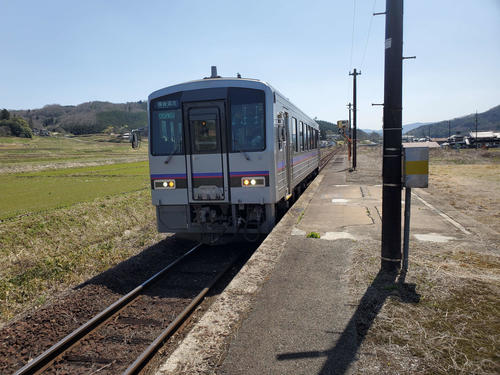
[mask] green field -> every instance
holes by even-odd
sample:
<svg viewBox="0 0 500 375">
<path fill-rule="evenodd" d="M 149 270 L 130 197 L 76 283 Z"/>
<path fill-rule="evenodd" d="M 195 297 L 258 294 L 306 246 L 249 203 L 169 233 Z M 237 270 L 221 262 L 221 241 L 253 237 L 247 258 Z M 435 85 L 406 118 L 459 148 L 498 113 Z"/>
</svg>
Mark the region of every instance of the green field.
<svg viewBox="0 0 500 375">
<path fill-rule="evenodd" d="M 58 169 L 27 173 L 0 174 L 0 220 L 28 213 L 39 212 L 45 210 L 70 206 L 76 203 L 90 201 L 96 198 L 111 195 L 135 191 L 147 188 L 149 183 L 147 162 L 137 162 L 133 163 L 124 163 L 87 167 Z"/>
</svg>

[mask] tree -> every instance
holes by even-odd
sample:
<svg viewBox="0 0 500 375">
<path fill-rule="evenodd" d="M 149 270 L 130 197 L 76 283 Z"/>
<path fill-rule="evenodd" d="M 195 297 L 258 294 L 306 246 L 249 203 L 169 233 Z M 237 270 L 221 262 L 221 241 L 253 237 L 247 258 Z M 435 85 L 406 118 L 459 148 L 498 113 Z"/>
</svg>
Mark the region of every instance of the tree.
<svg viewBox="0 0 500 375">
<path fill-rule="evenodd" d="M 0 120 L 9 120 L 10 118 L 10 112 L 6 109 L 5 108 L 1 111 L 0 116 Z"/>
<path fill-rule="evenodd" d="M 22 118 L 18 117 L 14 117 L 11 119 L 0 120 L 0 126 L 5 127 L 10 129 L 10 133 L 15 136 L 20 137 L 28 138 L 32 138 L 33 134 L 27 122 Z"/>
</svg>

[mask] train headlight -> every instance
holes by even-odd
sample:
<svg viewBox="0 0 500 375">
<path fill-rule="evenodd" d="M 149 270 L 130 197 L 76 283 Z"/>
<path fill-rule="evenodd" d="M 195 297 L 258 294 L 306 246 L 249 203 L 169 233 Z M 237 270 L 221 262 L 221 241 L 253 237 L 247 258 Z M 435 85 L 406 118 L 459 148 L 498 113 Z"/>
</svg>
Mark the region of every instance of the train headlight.
<svg viewBox="0 0 500 375">
<path fill-rule="evenodd" d="M 153 185 L 155 190 L 158 189 L 175 189 L 176 185 L 175 180 L 168 180 L 160 179 L 154 181 L 154 185 Z"/>
<path fill-rule="evenodd" d="M 241 185 L 244 187 L 260 187 L 265 186 L 265 178 L 263 177 L 243 177 L 241 180 Z"/>
</svg>

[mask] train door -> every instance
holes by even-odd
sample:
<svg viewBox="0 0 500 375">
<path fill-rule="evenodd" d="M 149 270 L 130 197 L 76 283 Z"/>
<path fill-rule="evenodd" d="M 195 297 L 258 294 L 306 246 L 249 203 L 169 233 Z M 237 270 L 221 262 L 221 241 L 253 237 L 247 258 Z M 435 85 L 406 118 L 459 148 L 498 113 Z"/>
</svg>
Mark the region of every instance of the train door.
<svg viewBox="0 0 500 375">
<path fill-rule="evenodd" d="M 184 104 L 184 123 L 187 124 L 186 135 L 188 150 L 188 189 L 190 202 L 213 201 L 228 201 L 227 151 L 226 142 L 224 101 L 219 101 L 188 103 Z"/>
<path fill-rule="evenodd" d="M 293 168 L 292 161 L 292 150 L 291 133 L 290 126 L 291 122 L 289 116 L 286 111 L 284 114 L 284 119 L 285 139 L 284 143 L 285 159 L 286 177 L 287 183 L 286 182 L 287 190 L 286 199 L 289 199 L 293 188 L 292 183 L 292 175 L 293 177 L 292 168 Z"/>
</svg>

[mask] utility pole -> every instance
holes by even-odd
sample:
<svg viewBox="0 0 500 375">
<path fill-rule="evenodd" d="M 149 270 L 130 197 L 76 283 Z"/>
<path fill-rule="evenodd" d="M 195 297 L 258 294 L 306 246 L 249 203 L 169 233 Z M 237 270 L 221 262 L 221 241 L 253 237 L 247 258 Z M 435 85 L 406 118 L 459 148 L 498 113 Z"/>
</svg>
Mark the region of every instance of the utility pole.
<svg viewBox="0 0 500 375">
<path fill-rule="evenodd" d="M 351 123 L 351 116 L 352 104 L 350 103 L 348 103 L 349 114 L 348 127 L 348 157 L 349 163 L 351 160 L 351 144 L 352 140 Z"/>
<path fill-rule="evenodd" d="M 448 121 L 449 134 L 448 139 L 448 141 L 451 136 L 451 121 Z"/>
<path fill-rule="evenodd" d="M 386 0 L 385 51 L 384 86 L 383 135 L 384 139 L 383 152 L 383 181 L 382 204 L 382 231 L 381 264 L 382 269 L 392 272 L 399 270 L 401 266 L 401 209 L 402 169 L 402 73 L 403 21 L 403 0 Z"/>
<path fill-rule="evenodd" d="M 478 118 L 477 111 L 476 109 L 475 120 L 475 134 L 476 132 L 475 136 L 476 150 L 478 149 Z"/>
<path fill-rule="evenodd" d="M 361 75 L 361 72 L 357 72 L 355 68 L 353 72 L 354 73 L 349 73 L 349 75 L 353 76 L 353 135 L 352 139 L 353 145 L 353 158 L 352 169 L 354 170 L 356 169 L 357 161 L 357 106 L 356 83 L 356 79 L 357 75 Z"/>
</svg>

